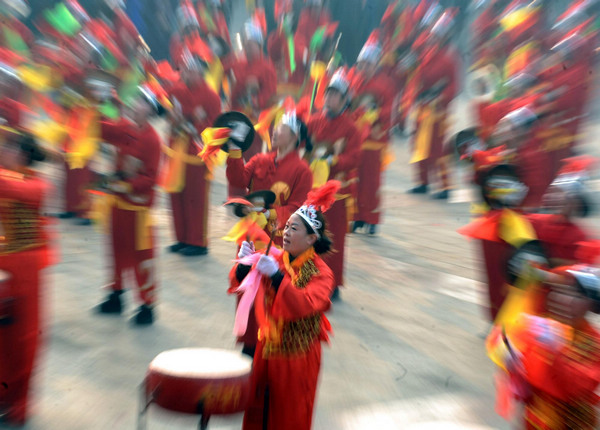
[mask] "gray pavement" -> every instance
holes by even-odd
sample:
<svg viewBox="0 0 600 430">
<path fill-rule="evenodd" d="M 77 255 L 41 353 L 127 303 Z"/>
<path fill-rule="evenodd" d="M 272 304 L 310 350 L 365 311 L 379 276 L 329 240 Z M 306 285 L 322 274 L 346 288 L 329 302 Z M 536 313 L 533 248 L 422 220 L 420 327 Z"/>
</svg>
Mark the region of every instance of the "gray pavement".
<svg viewBox="0 0 600 430">
<path fill-rule="evenodd" d="M 485 300 L 480 263 L 475 246 L 454 232 L 470 220 L 469 208 L 475 194 L 467 183 L 467 168 L 461 165 L 455 178 L 459 185 L 450 202 L 444 203 L 406 194 L 412 175 L 408 162 L 407 142 L 401 140 L 393 143 L 397 159 L 386 173 L 384 190 L 384 222 L 377 236 L 352 235 L 348 242 L 346 287 L 329 315 L 334 331 L 330 346 L 325 346 L 314 423 L 314 429 L 506 429 L 510 427 L 494 413 L 493 364 L 486 358 L 483 338 L 488 327 L 481 304 Z M 55 429 L 74 430 L 135 429 L 137 409 L 137 391 L 150 361 L 161 351 L 182 347 L 237 348 L 232 335 L 234 299 L 226 294 L 228 273 L 235 250 L 233 245 L 220 239 L 236 221 L 221 207 L 226 192 L 224 170 L 219 171 L 211 189 L 210 228 L 210 255 L 203 257 L 187 258 L 167 253 L 165 247 L 173 241 L 169 207 L 163 194 L 155 211 L 158 240 L 159 291 L 158 320 L 152 328 L 133 328 L 126 319 L 135 308 L 133 293 L 127 292 L 127 313 L 122 317 L 99 317 L 91 311 L 106 293 L 99 288 L 108 281 L 106 237 L 92 227 L 80 227 L 62 219 L 54 224 L 61 261 L 47 270 L 44 293 L 46 338 L 35 381 L 33 416 L 26 428 L 38 430 Z M 197 424 L 197 419 L 150 408 L 149 429 L 193 429 Z M 49 211 L 59 204 L 62 179 L 58 166 L 45 172 L 56 185 L 56 195 L 49 200 Z M 240 429 L 241 416 L 211 419 L 211 429 Z"/>
</svg>

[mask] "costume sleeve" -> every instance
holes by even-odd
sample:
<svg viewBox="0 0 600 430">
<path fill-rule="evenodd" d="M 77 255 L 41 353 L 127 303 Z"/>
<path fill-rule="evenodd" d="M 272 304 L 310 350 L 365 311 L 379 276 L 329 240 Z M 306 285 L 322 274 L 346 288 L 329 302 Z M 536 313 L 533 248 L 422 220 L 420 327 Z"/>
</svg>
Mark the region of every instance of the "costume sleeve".
<svg viewBox="0 0 600 430">
<path fill-rule="evenodd" d="M 0 173 L 0 198 L 3 199 L 17 200 L 25 203 L 37 205 L 41 204 L 43 198 L 49 187 L 49 185 L 39 178 L 33 177 L 29 177 L 23 180 L 10 177 Z"/>
<path fill-rule="evenodd" d="M 304 289 L 300 289 L 293 285 L 289 274 L 285 273 L 280 285 L 273 305 L 272 316 L 276 319 L 281 318 L 288 321 L 304 318 L 318 313 L 327 311 L 331 304 L 330 297 L 333 291 L 334 280 L 333 275 L 330 270 L 322 270 L 320 274 L 314 276 Z"/>
<path fill-rule="evenodd" d="M 231 150 L 227 161 L 226 174 L 229 184 L 235 187 L 244 188 L 248 188 L 253 176 L 258 157 L 254 155 L 245 166 L 240 150 Z"/>
<path fill-rule="evenodd" d="M 347 139 L 346 145 L 344 150 L 340 155 L 335 158 L 331 168 L 331 176 L 341 172 L 347 172 L 358 167 L 360 159 L 361 147 L 360 134 L 354 125 L 349 120 L 346 126 L 347 130 L 344 137 Z"/>
<path fill-rule="evenodd" d="M 286 205 L 275 208 L 278 223 L 280 228 L 284 225 L 292 214 L 303 204 L 306 199 L 308 194 L 312 188 L 313 182 L 312 172 L 308 169 L 303 169 L 298 176 L 295 183 L 292 188 L 292 190 Z"/>
<path fill-rule="evenodd" d="M 140 158 L 144 165 L 139 174 L 126 181 L 131 185 L 133 193 L 140 194 L 145 194 L 150 192 L 157 182 L 159 164 L 161 152 L 161 148 L 159 139 L 155 132 L 147 133 L 145 142 L 138 142 L 144 146 L 144 150 L 140 152 Z"/>
</svg>

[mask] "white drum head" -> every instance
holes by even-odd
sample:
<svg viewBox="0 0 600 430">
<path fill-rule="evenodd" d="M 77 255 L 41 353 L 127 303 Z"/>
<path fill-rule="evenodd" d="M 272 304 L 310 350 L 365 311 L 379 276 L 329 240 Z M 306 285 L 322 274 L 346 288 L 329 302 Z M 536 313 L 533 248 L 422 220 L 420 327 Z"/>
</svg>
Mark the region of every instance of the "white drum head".
<svg viewBox="0 0 600 430">
<path fill-rule="evenodd" d="M 250 374 L 252 365 L 252 361 L 238 352 L 225 350 L 204 348 L 184 348 L 165 351 L 160 354 L 150 363 L 149 371 L 171 376 L 187 378 L 208 379 L 222 379 L 240 377 Z"/>
</svg>

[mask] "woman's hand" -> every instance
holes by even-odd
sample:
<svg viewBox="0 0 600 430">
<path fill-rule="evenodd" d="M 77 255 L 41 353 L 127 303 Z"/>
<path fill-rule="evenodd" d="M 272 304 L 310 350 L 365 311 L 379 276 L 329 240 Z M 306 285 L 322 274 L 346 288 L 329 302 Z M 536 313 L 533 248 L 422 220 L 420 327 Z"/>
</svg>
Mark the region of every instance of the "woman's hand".
<svg viewBox="0 0 600 430">
<path fill-rule="evenodd" d="M 255 248 L 253 242 L 250 242 L 244 241 L 241 246 L 238 255 L 238 259 L 242 259 L 251 255 L 255 253 Z"/>
<path fill-rule="evenodd" d="M 271 277 L 277 273 L 279 269 L 279 265 L 273 257 L 265 255 L 263 255 L 259 260 L 255 268 L 262 274 L 266 276 Z"/>
</svg>

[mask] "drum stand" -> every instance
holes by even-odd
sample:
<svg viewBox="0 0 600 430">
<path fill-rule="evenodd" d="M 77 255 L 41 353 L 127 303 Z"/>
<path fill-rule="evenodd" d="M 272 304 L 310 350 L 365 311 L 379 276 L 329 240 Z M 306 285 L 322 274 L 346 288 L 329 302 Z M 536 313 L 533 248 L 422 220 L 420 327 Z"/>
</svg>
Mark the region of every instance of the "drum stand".
<svg viewBox="0 0 600 430">
<path fill-rule="evenodd" d="M 137 430 L 147 430 L 147 414 L 149 407 L 153 402 L 154 397 L 153 394 L 147 395 L 145 382 L 139 385 L 138 408 Z M 209 415 L 204 414 L 204 405 L 202 401 L 198 405 L 198 413 L 200 416 L 200 421 L 198 427 L 199 430 L 207 430 L 210 417 Z"/>
</svg>

